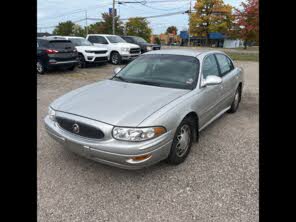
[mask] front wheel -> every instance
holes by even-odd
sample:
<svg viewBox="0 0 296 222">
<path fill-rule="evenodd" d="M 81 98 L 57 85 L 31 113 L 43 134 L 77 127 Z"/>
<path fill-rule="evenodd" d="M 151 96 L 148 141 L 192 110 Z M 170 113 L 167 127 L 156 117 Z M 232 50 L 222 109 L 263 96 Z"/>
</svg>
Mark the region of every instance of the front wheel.
<svg viewBox="0 0 296 222">
<path fill-rule="evenodd" d="M 83 55 L 79 54 L 78 57 L 79 61 L 78 66 L 80 68 L 85 68 L 86 67 L 86 63 L 85 59 Z"/>
<path fill-rule="evenodd" d="M 167 159 L 167 162 L 171 164 L 177 165 L 181 163 L 185 160 L 189 153 L 193 142 L 194 134 L 193 136 L 194 131 L 193 129 L 194 125 L 190 119 L 186 117 L 181 123 L 178 127 L 175 134 L 172 145 L 170 153 Z"/>
<path fill-rule="evenodd" d="M 117 65 L 121 63 L 121 57 L 119 53 L 117 52 L 112 52 L 111 57 L 111 62 L 112 64 Z"/>
</svg>

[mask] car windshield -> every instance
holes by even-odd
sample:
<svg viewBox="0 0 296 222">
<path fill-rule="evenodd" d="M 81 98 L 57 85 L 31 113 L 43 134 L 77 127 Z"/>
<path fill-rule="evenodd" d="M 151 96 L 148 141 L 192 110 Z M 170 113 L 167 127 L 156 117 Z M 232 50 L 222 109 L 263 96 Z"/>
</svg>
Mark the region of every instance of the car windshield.
<svg viewBox="0 0 296 222">
<path fill-rule="evenodd" d="M 140 37 L 132 37 L 134 38 L 136 42 L 141 43 L 147 43 L 147 41 Z"/>
<path fill-rule="evenodd" d="M 118 36 L 106 36 L 108 40 L 112 43 L 122 43 L 127 42 L 125 40 Z"/>
<path fill-rule="evenodd" d="M 92 46 L 92 43 L 85 39 L 81 38 L 71 38 L 70 41 L 76 46 Z"/>
<path fill-rule="evenodd" d="M 147 85 L 151 85 L 163 87 L 186 89 L 194 89 L 198 78 L 199 62 L 197 58 L 190 56 L 177 55 L 159 54 L 155 54 L 153 55 L 143 55 L 139 57 L 130 63 L 124 68 L 115 76 L 113 78 L 114 80 Z"/>
</svg>

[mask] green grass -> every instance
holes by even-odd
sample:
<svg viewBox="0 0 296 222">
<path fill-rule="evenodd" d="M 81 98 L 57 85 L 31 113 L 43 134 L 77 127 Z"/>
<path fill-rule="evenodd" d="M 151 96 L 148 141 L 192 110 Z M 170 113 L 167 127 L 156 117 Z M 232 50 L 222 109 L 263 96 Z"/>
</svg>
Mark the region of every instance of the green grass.
<svg viewBox="0 0 296 222">
<path fill-rule="evenodd" d="M 227 56 L 228 54 L 233 60 L 250 61 L 257 61 L 258 63 L 259 59 L 259 54 L 257 53 L 243 53 L 231 52 L 227 52 Z"/>
</svg>

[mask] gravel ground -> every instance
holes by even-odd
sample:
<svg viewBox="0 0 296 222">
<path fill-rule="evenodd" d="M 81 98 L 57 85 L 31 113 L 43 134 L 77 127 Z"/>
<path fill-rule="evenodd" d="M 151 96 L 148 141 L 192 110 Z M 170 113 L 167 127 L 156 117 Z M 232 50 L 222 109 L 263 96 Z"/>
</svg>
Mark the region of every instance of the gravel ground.
<svg viewBox="0 0 296 222">
<path fill-rule="evenodd" d="M 49 221 L 144 221 L 234 221 L 253 222 L 259 220 L 259 192 L 258 148 L 259 144 L 258 113 L 258 85 L 259 71 L 257 62 L 235 62 L 245 69 L 245 88 L 243 94 L 243 100 L 237 113 L 224 115 L 204 130 L 201 134 L 199 143 L 195 143 L 188 158 L 183 164 L 176 166 L 170 166 L 163 162 L 146 169 L 135 171 L 129 171 L 103 165 L 80 157 L 64 149 L 46 134 L 43 124 L 43 119 L 47 112 L 48 105 L 56 98 L 69 91 L 93 82 L 110 77 L 115 66 L 109 65 L 84 69 L 78 69 L 72 72 L 57 71 L 37 77 L 38 131 L 37 145 L 38 221 L 42 222 Z"/>
</svg>

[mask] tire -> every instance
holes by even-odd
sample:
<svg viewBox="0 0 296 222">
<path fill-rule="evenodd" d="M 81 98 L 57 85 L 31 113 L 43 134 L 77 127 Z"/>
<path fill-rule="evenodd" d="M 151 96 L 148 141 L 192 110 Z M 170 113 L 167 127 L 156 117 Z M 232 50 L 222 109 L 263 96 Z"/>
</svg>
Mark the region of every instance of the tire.
<svg viewBox="0 0 296 222">
<path fill-rule="evenodd" d="M 241 99 L 241 86 L 239 86 L 236 91 L 233 102 L 232 101 L 231 107 L 228 111 L 228 113 L 235 113 L 239 107 L 239 106 Z"/>
<path fill-rule="evenodd" d="M 173 165 L 177 165 L 181 163 L 185 160 L 189 153 L 193 142 L 194 140 L 194 134 L 195 130 L 194 129 L 194 125 L 193 121 L 189 118 L 185 118 L 180 124 L 177 129 L 175 134 L 170 152 L 169 157 L 168 155 L 167 161 L 168 163 Z"/>
<path fill-rule="evenodd" d="M 70 66 L 67 70 L 73 71 L 76 67 L 76 65 L 71 65 L 73 66 Z"/>
<path fill-rule="evenodd" d="M 84 56 L 81 54 L 79 54 L 78 57 L 79 61 L 78 66 L 80 68 L 85 68 L 86 66 L 86 62 Z"/>
<path fill-rule="evenodd" d="M 37 67 L 37 73 L 40 74 L 44 74 L 45 72 L 45 67 L 42 61 L 41 60 L 37 60 L 36 69 Z"/>
<path fill-rule="evenodd" d="M 121 57 L 119 53 L 117 52 L 112 52 L 110 58 L 110 60 L 112 64 L 117 65 L 121 64 Z"/>
</svg>

